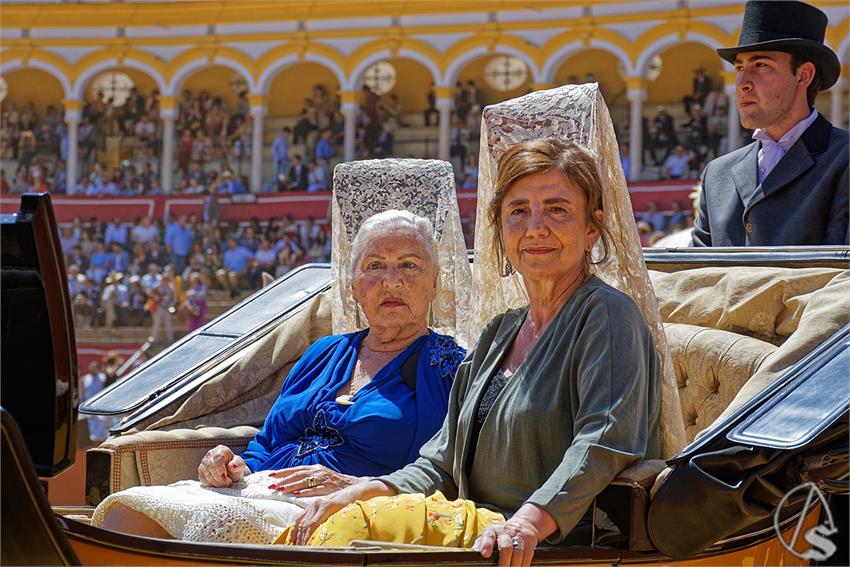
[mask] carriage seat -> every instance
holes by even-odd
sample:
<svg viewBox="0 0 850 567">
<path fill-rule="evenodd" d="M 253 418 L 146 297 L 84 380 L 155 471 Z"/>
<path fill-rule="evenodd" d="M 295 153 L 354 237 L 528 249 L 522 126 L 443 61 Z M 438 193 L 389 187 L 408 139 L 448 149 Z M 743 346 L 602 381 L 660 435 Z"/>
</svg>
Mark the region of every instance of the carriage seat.
<svg viewBox="0 0 850 567">
<path fill-rule="evenodd" d="M 178 429 L 166 431 L 143 431 L 111 438 L 86 453 L 86 502 L 94 507 L 109 494 L 135 486 L 165 485 L 181 480 L 197 478 L 197 467 L 207 451 L 218 445 L 226 445 L 236 453 L 242 453 L 259 430 L 250 426 L 238 426 L 233 428 L 207 427 L 196 429 Z"/>
</svg>

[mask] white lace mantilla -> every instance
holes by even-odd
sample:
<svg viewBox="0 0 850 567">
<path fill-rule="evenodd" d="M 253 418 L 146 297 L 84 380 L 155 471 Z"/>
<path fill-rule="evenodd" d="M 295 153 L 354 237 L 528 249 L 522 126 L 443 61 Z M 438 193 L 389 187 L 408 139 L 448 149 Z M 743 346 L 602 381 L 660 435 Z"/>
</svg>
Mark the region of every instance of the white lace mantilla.
<svg viewBox="0 0 850 567">
<path fill-rule="evenodd" d="M 471 328 L 470 305 L 471 275 L 456 197 L 454 173 L 451 164 L 445 161 L 412 159 L 382 159 L 341 163 L 334 168 L 332 215 L 333 235 L 332 255 L 333 297 L 332 312 L 334 333 L 350 332 L 365 327 L 366 321 L 351 295 L 351 244 L 362 223 L 372 215 L 390 209 L 406 210 L 429 219 L 434 227 L 438 244 L 438 258 L 440 269 L 437 295 L 432 305 L 431 327 L 439 332 L 455 336 L 462 346 L 468 346 L 479 330 Z"/>
<path fill-rule="evenodd" d="M 610 116 L 597 83 L 565 86 L 533 93 L 485 108 L 482 119 L 476 229 L 475 234 L 476 250 L 473 268 L 473 314 L 475 327 L 479 329 L 497 314 L 529 303 L 521 277 L 517 274 L 502 278 L 495 253 L 490 244 L 495 240 L 495 233 L 487 221 L 487 208 L 494 195 L 498 160 L 506 150 L 518 143 L 530 140 L 550 138 L 573 141 L 595 152 L 602 186 L 605 221 L 612 238 L 608 259 L 591 269 L 600 279 L 631 296 L 639 307 L 653 334 L 662 364 L 662 438 L 664 456 L 672 456 L 685 445 L 685 436 L 675 377 L 656 299 L 643 258 L 626 182 L 619 158 L 618 146 Z M 592 253 L 595 260 L 601 257 L 601 246 L 597 244 Z"/>
<path fill-rule="evenodd" d="M 276 481 L 268 475 L 274 471 L 261 471 L 245 477 L 244 481 L 231 488 L 218 488 L 204 487 L 197 481 L 182 481 L 166 486 L 144 486 L 134 487 L 109 496 L 96 508 L 92 517 L 92 525 L 98 528 L 102 525 L 108 511 L 116 504 L 120 503 L 146 516 L 160 525 L 175 539 L 194 542 L 257 544 L 270 544 L 300 515 L 310 498 L 299 498 L 279 493 L 267 487 Z"/>
</svg>

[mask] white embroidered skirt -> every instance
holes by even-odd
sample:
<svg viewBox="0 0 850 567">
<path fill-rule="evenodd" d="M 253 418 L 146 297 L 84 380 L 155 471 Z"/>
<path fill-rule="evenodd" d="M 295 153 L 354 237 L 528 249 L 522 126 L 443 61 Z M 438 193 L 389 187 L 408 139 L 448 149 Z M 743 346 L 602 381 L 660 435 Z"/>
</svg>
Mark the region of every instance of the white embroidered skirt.
<svg viewBox="0 0 850 567">
<path fill-rule="evenodd" d="M 150 518 L 176 539 L 198 542 L 269 544 L 300 515 L 309 498 L 299 498 L 269 490 L 268 486 L 276 480 L 269 477 L 270 471 L 262 471 L 245 477 L 244 481 L 230 488 L 215 488 L 202 486 L 199 481 L 180 481 L 167 486 L 135 487 L 110 495 L 97 506 L 92 517 L 92 526 L 100 527 L 110 508 L 118 502 Z"/>
</svg>

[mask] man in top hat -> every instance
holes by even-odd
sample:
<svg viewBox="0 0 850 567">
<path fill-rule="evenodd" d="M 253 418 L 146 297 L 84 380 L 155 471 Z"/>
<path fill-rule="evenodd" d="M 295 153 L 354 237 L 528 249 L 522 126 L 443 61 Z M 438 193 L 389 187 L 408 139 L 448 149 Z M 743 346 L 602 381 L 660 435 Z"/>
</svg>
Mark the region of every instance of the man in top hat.
<svg viewBox="0 0 850 567">
<path fill-rule="evenodd" d="M 814 101 L 819 91 L 830 88 L 839 77 L 840 65 L 836 56 L 823 42 L 827 21 L 826 15 L 815 7 L 796 1 L 751 0 L 746 5 L 739 46 L 717 50 L 721 57 L 734 64 L 737 72 L 736 101 L 743 127 L 754 129 L 755 142 L 710 162 L 703 173 L 699 211 L 693 234 L 693 246 L 753 246 L 847 244 L 848 237 L 848 131 L 834 127 L 814 110 Z"/>
</svg>

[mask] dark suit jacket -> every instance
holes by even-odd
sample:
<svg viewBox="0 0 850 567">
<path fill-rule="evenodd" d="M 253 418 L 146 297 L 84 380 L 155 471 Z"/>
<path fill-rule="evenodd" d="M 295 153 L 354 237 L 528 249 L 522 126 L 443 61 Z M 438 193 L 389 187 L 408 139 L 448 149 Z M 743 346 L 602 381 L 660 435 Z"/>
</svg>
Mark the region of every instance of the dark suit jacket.
<svg viewBox="0 0 850 567">
<path fill-rule="evenodd" d="M 288 176 L 294 190 L 301 191 L 306 191 L 308 186 L 308 169 L 307 165 L 303 164 L 300 165 L 300 172 L 293 163 L 290 167 Z"/>
<path fill-rule="evenodd" d="M 848 199 L 850 195 L 850 182 L 848 175 L 848 131 L 836 128 L 820 115 L 788 151 L 760 185 L 757 180 L 757 159 L 760 143 L 756 142 L 711 161 L 703 173 L 699 212 L 693 232 L 693 246 L 762 246 L 848 244 Z"/>
</svg>

